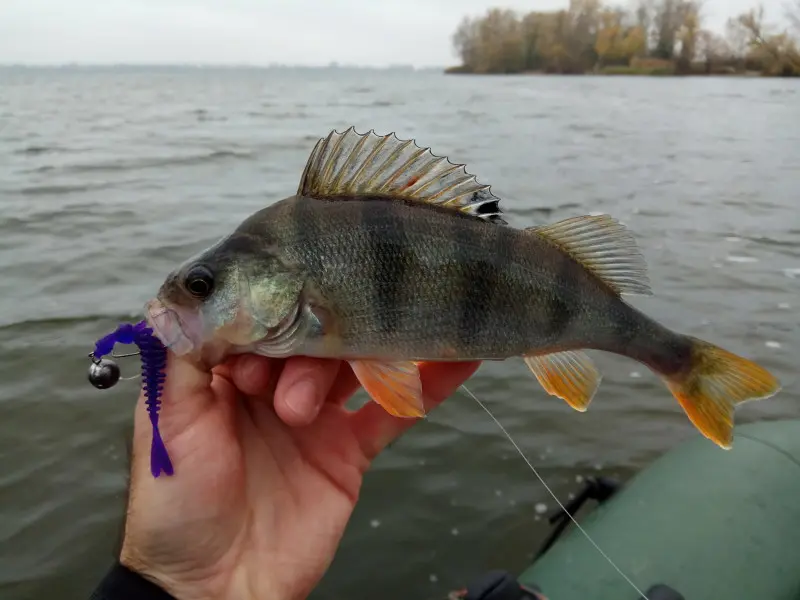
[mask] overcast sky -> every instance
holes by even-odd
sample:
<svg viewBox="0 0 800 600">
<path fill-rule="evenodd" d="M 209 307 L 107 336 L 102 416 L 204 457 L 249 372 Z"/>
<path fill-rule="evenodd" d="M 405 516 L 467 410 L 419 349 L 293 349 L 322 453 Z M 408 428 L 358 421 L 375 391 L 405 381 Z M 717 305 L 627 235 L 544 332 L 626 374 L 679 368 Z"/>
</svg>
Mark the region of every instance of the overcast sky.
<svg viewBox="0 0 800 600">
<path fill-rule="evenodd" d="M 494 5 L 523 10 L 544 10 L 566 6 L 567 0 L 289 0 L 0 0 L 0 63 L 253 63 L 326 64 L 332 61 L 361 65 L 412 64 L 416 66 L 439 66 L 458 62 L 452 50 L 451 34 L 464 14 L 477 15 Z M 752 7 L 757 0 L 706 0 L 705 13 L 707 26 L 720 31 L 727 17 Z M 763 0 L 769 19 L 781 20 L 783 0 Z"/>
</svg>

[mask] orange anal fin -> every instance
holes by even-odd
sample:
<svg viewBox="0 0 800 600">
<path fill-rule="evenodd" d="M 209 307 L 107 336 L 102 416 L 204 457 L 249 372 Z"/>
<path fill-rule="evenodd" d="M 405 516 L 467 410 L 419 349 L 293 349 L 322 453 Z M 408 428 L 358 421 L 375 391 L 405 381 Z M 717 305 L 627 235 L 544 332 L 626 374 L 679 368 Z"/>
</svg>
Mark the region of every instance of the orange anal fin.
<svg viewBox="0 0 800 600">
<path fill-rule="evenodd" d="M 581 412 L 586 411 L 599 386 L 602 377 L 589 356 L 582 351 L 564 351 L 545 355 L 532 355 L 524 356 L 524 361 L 546 392 L 562 399 L 574 409 Z"/>
<path fill-rule="evenodd" d="M 386 362 L 366 360 L 350 361 L 351 368 L 361 384 L 373 400 L 379 404 L 392 416 L 412 418 L 425 416 L 425 411 L 422 393 L 422 387 L 417 365 L 413 361 L 401 362 Z"/>
</svg>

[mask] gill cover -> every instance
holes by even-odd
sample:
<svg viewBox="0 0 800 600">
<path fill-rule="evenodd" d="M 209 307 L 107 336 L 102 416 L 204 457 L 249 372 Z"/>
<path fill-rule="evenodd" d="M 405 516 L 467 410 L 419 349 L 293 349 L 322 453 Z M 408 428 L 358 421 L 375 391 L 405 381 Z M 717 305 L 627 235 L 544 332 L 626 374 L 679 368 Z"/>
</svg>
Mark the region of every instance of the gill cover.
<svg viewBox="0 0 800 600">
<path fill-rule="evenodd" d="M 300 273 L 287 269 L 276 269 L 268 268 L 261 271 L 249 269 L 239 275 L 239 296 L 242 300 L 245 311 L 249 313 L 253 321 L 261 329 L 258 337 L 262 337 L 281 325 L 287 318 L 298 310 L 305 281 L 304 277 Z"/>
</svg>

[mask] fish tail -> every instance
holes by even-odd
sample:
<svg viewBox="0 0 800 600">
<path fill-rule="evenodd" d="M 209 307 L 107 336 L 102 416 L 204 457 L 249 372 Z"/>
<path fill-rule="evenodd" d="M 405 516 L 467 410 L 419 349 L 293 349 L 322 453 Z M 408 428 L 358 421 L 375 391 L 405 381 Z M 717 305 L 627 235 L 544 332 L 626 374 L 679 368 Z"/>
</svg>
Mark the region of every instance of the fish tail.
<svg viewBox="0 0 800 600">
<path fill-rule="evenodd" d="M 661 374 L 662 378 L 691 421 L 702 434 L 724 449 L 730 449 L 732 445 L 735 407 L 749 401 L 769 398 L 781 390 L 780 382 L 768 371 L 756 363 L 703 340 L 688 336 L 683 336 L 689 344 L 690 350 L 687 366 L 669 375 Z"/>
<path fill-rule="evenodd" d="M 638 251 L 633 237 L 621 223 L 606 215 L 574 217 L 549 225 L 533 227 L 528 230 L 573 259 L 605 285 L 614 295 L 607 307 L 606 315 L 611 320 L 599 328 L 596 322 L 589 325 L 592 335 L 592 347 L 629 357 L 648 366 L 662 378 L 691 421 L 702 434 L 727 450 L 732 444 L 735 406 L 748 401 L 771 397 L 780 391 L 781 385 L 774 376 L 757 364 L 705 341 L 670 331 L 618 299 L 623 294 L 652 294 L 644 260 Z M 586 411 L 601 381 L 600 372 L 582 349 L 569 349 L 545 354 L 533 352 L 524 356 L 526 364 L 547 392 L 563 399 L 577 411 Z M 549 312 L 553 315 L 567 314 L 563 302 Z M 597 333 L 599 329 L 615 332 L 607 337 Z"/>
</svg>

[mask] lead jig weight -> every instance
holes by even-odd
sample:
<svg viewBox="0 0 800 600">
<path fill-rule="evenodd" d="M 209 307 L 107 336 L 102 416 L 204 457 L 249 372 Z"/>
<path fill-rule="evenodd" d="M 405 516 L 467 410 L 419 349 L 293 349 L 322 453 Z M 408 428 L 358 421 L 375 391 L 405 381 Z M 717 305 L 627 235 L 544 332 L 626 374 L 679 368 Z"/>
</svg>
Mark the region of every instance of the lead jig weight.
<svg viewBox="0 0 800 600">
<path fill-rule="evenodd" d="M 92 361 L 88 371 L 88 379 L 93 386 L 98 389 L 108 389 L 114 386 L 121 379 L 121 371 L 117 363 L 112 360 L 104 358 L 100 359 L 95 358 L 93 354 L 88 355 Z"/>
</svg>

